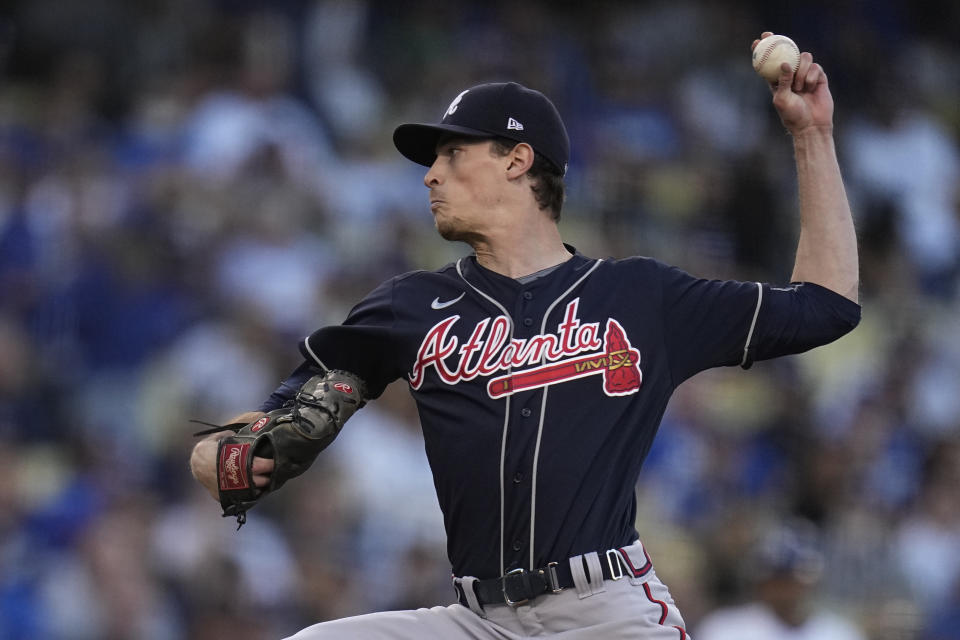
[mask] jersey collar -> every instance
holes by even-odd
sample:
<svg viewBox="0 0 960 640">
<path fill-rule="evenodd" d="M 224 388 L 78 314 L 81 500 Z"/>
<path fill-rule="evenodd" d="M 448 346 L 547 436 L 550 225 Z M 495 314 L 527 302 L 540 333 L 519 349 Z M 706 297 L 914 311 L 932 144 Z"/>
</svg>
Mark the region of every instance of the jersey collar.
<svg viewBox="0 0 960 640">
<path fill-rule="evenodd" d="M 463 275 L 471 284 L 482 287 L 484 281 L 501 287 L 505 287 L 515 291 L 537 285 L 539 279 L 524 283 L 486 268 L 478 263 L 475 253 L 461 259 L 461 267 Z M 593 264 L 596 259 L 589 258 L 580 253 L 574 246 L 564 243 L 565 248 L 572 254 L 571 258 L 558 266 L 546 279 L 552 281 L 554 277 L 562 281 L 567 279 L 571 274 L 579 272 Z"/>
</svg>

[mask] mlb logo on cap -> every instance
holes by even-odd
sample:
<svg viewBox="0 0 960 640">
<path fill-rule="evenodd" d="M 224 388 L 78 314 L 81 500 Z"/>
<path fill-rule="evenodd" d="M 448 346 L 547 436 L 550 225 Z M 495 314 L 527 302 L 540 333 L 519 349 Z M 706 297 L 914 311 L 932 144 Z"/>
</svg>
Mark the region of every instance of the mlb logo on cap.
<svg viewBox="0 0 960 640">
<path fill-rule="evenodd" d="M 514 82 L 481 84 L 461 92 L 449 105 L 440 122 L 436 124 L 421 123 L 400 125 L 395 131 L 393 138 L 396 147 L 406 158 L 425 166 L 431 166 L 436 158 L 436 145 L 441 136 L 447 133 L 480 138 L 501 137 L 528 144 L 564 174 L 569 160 L 569 137 L 558 111 L 551 101 L 543 94 Z"/>
</svg>

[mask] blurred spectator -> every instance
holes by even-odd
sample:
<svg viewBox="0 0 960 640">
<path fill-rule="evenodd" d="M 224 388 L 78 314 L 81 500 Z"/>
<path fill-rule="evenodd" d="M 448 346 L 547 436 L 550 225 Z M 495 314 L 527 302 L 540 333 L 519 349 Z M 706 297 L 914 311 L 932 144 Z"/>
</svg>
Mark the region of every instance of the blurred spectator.
<svg viewBox="0 0 960 640">
<path fill-rule="evenodd" d="M 189 116 L 185 133 L 184 159 L 186 166 L 206 176 L 221 180 L 231 180 L 254 157 L 265 148 L 275 149 L 286 173 L 305 186 L 314 186 L 324 166 L 334 162 L 332 145 L 328 135 L 312 110 L 290 91 L 295 59 L 296 34 L 290 21 L 282 14 L 266 11 L 249 15 L 235 32 L 227 31 L 223 43 L 225 60 L 215 60 L 220 66 L 217 86 L 201 99 Z"/>
<path fill-rule="evenodd" d="M 956 293 L 951 284 L 956 278 L 960 253 L 960 223 L 956 215 L 959 194 L 955 177 L 960 174 L 960 147 L 934 115 L 919 105 L 907 101 L 909 78 L 904 76 L 899 83 L 879 82 L 873 86 L 871 108 L 855 119 L 842 136 L 846 143 L 846 157 L 850 167 L 854 198 L 865 207 L 880 201 L 893 207 L 897 234 L 908 259 L 916 270 L 920 285 L 930 293 L 949 296 Z"/>
<path fill-rule="evenodd" d="M 950 605 L 960 581 L 960 494 L 957 490 L 960 485 L 960 441 L 941 442 L 932 450 L 926 464 L 922 487 L 912 513 L 900 524 L 897 534 L 896 553 L 919 608 L 928 613 L 941 610 Z"/>
<path fill-rule="evenodd" d="M 704 617 L 693 637 L 704 640 L 862 640 L 866 638 L 852 623 L 824 607 L 824 603 L 816 601 L 816 589 L 826 570 L 823 557 L 816 547 L 814 527 L 795 522 L 768 532 L 751 555 L 747 557 L 749 581 L 754 591 L 754 599 L 745 604 L 719 609 Z"/>
<path fill-rule="evenodd" d="M 297 631 L 290 624 L 290 617 L 300 603 L 297 596 L 300 583 L 300 571 L 287 541 L 276 524 L 262 517 L 238 531 L 226 521 L 210 517 L 209 496 L 201 489 L 190 494 L 185 502 L 172 505 L 157 517 L 152 525 L 152 533 L 144 539 L 146 557 L 169 594 L 175 597 L 187 624 L 195 634 L 208 625 L 218 624 L 210 618 L 230 619 L 232 627 L 252 626 L 247 632 L 256 631 L 248 637 L 278 637 Z"/>
<path fill-rule="evenodd" d="M 102 515 L 88 528 L 80 541 L 77 555 L 64 555 L 55 566 L 47 567 L 42 592 L 44 610 L 41 637 L 80 639 L 125 638 L 142 638 L 146 640 L 172 640 L 183 635 L 172 602 L 154 575 L 154 568 L 148 560 L 148 543 L 151 521 L 145 517 L 149 505 L 130 503 L 116 506 Z"/>
</svg>

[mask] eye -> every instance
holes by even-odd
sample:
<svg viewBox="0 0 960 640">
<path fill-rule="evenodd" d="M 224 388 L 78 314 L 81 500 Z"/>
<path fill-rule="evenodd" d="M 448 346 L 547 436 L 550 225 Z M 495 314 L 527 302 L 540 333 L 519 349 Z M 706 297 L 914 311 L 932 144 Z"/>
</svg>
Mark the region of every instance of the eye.
<svg viewBox="0 0 960 640">
<path fill-rule="evenodd" d="M 452 158 L 456 156 L 459 152 L 463 151 L 463 145 L 451 142 L 440 146 L 437 151 L 437 155 Z"/>
</svg>

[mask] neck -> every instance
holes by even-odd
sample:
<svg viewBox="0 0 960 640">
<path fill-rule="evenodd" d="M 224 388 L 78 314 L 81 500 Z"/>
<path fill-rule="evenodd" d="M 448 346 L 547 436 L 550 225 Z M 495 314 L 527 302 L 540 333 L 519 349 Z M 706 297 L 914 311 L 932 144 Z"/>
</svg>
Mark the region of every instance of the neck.
<svg viewBox="0 0 960 640">
<path fill-rule="evenodd" d="M 546 223 L 540 221 L 525 225 L 512 225 L 502 228 L 494 235 L 488 235 L 471 242 L 479 264 L 488 269 L 511 278 L 519 278 L 562 263 L 569 259 L 572 255 L 564 245 L 556 223 L 543 216 L 538 217 Z"/>
</svg>

